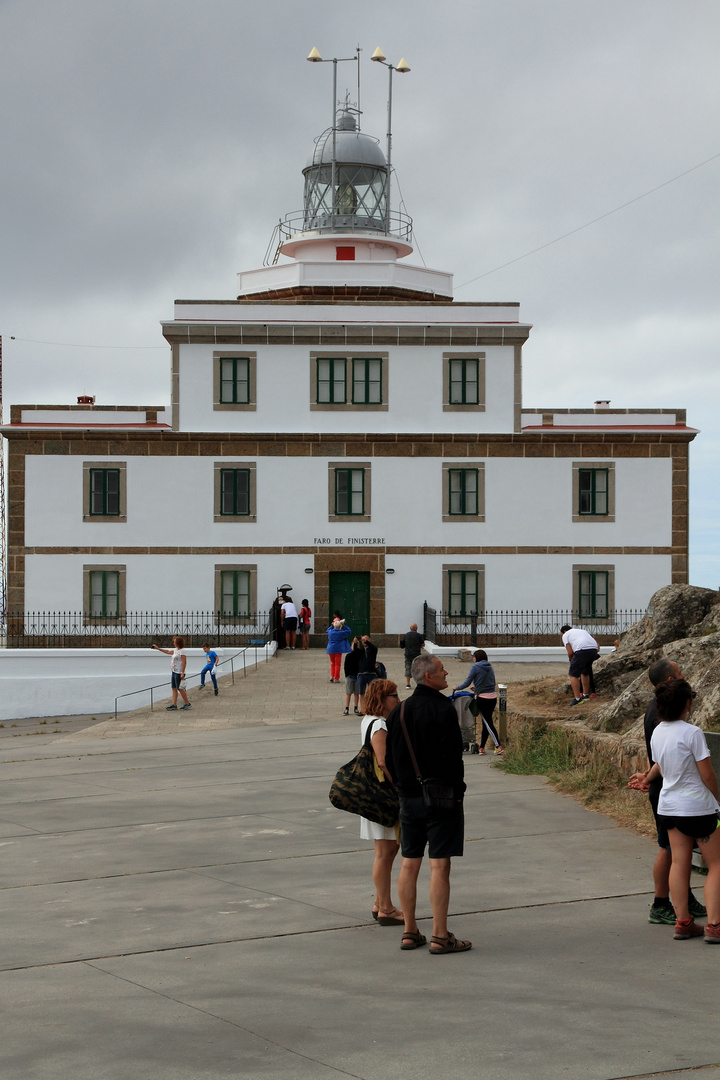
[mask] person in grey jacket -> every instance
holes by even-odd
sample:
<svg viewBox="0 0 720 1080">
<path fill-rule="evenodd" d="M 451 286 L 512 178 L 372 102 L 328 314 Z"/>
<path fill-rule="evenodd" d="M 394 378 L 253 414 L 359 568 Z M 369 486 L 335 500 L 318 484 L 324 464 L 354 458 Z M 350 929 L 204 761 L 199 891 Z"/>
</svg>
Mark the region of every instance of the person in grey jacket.
<svg viewBox="0 0 720 1080">
<path fill-rule="evenodd" d="M 501 755 L 504 751 L 492 719 L 497 701 L 496 681 L 493 669 L 484 650 L 480 649 L 473 654 L 475 661 L 465 681 L 461 684 L 453 688 L 453 692 L 464 689 L 472 683 L 475 697 L 482 719 L 482 732 L 479 753 L 486 754 L 485 745 L 489 735 L 495 744 L 494 754 Z"/>
</svg>

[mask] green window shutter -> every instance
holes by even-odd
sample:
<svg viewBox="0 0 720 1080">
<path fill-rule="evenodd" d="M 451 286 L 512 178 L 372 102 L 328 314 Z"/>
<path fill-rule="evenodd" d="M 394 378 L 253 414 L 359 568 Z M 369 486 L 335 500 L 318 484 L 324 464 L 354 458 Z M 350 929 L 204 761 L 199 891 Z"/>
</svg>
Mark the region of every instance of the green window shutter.
<svg viewBox="0 0 720 1080">
<path fill-rule="evenodd" d="M 353 370 L 353 404 L 382 404 L 382 358 L 354 358 L 352 362 Z"/>
<path fill-rule="evenodd" d="M 220 357 L 219 361 L 220 367 L 220 404 L 250 404 L 250 359 L 246 357 Z"/>
<path fill-rule="evenodd" d="M 449 503 L 448 514 L 462 516 L 478 516 L 478 469 L 450 469 L 448 473 Z"/>
<path fill-rule="evenodd" d="M 448 571 L 449 587 L 449 614 L 465 616 L 478 611 L 478 571 Z"/>
<path fill-rule="evenodd" d="M 449 359 L 449 404 L 479 404 L 479 372 L 478 359 Z"/>
<path fill-rule="evenodd" d="M 360 516 L 364 514 L 364 469 L 335 469 L 335 514 L 341 516 Z"/>
<path fill-rule="evenodd" d="M 580 571 L 579 576 L 579 613 L 581 618 L 604 618 L 608 616 L 609 575 L 607 571 Z"/>
<path fill-rule="evenodd" d="M 250 470 L 244 469 L 220 469 L 220 515 L 237 516 L 244 516 L 251 514 L 250 503 Z"/>
<path fill-rule="evenodd" d="M 90 501 L 89 514 L 93 516 L 118 516 L 120 512 L 120 469 L 105 469 L 99 468 L 90 470 Z"/>
<path fill-rule="evenodd" d="M 90 615 L 97 617 L 116 617 L 119 613 L 119 573 L 115 571 L 90 571 L 90 583 Z"/>
<path fill-rule="evenodd" d="M 607 516 L 609 512 L 609 469 L 579 469 L 579 515 Z"/>
<path fill-rule="evenodd" d="M 323 357 L 317 359 L 317 392 L 316 396 L 318 404 L 346 404 L 346 360 L 342 358 L 329 358 Z"/>
<path fill-rule="evenodd" d="M 221 576 L 221 612 L 222 616 L 241 617 L 249 616 L 250 582 L 250 571 L 222 571 Z"/>
</svg>

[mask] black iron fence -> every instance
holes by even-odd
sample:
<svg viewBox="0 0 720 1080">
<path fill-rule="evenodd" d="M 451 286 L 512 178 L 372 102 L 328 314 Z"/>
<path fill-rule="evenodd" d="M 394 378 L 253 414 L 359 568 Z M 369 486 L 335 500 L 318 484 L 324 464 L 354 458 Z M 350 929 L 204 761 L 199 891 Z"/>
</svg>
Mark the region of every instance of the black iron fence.
<svg viewBox="0 0 720 1080">
<path fill-rule="evenodd" d="M 118 617 L 90 616 L 78 611 L 64 612 L 9 612 L 7 618 L 6 644 L 10 648 L 143 648 L 156 643 L 168 648 L 174 636 L 184 637 L 186 647 L 200 647 L 204 642 L 224 647 L 264 644 L 273 632 L 269 612 L 249 613 L 237 616 L 224 615 L 220 611 L 128 612 Z"/>
<path fill-rule="evenodd" d="M 560 627 L 567 624 L 585 629 L 601 644 L 610 644 L 645 616 L 645 610 L 628 610 L 611 612 L 605 617 L 585 617 L 569 610 L 485 611 L 460 615 L 456 613 L 438 611 L 424 603 L 423 622 L 425 639 L 440 644 L 468 644 L 483 646 L 534 646 L 560 643 Z"/>
</svg>

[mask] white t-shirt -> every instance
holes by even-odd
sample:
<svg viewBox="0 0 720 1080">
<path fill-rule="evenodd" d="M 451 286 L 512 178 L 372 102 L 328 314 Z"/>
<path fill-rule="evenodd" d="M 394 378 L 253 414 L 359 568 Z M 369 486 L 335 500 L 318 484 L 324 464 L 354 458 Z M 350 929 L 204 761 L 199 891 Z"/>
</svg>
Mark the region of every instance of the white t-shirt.
<svg viewBox="0 0 720 1080">
<path fill-rule="evenodd" d="M 585 650 L 598 650 L 598 643 L 588 632 L 580 628 L 572 628 L 562 636 L 562 641 L 563 645 L 571 644 L 570 645 L 574 653 Z"/>
<path fill-rule="evenodd" d="M 696 763 L 710 756 L 704 733 L 701 729 L 684 721 L 661 721 L 654 730 L 651 739 L 651 756 L 659 765 L 663 778 L 663 785 L 659 796 L 658 812 L 662 815 L 692 817 L 710 814 L 720 809 L 714 796 L 702 781 Z"/>
<path fill-rule="evenodd" d="M 387 731 L 387 725 L 385 719 L 381 717 L 371 716 L 364 716 L 361 722 L 361 742 L 364 745 L 368 729 L 371 723 L 374 725 L 371 737 L 379 730 L 383 730 Z"/>
<path fill-rule="evenodd" d="M 287 601 L 282 604 L 282 609 L 286 618 L 297 618 L 298 614 L 296 607 L 292 601 Z"/>
<path fill-rule="evenodd" d="M 171 663 L 171 671 L 175 673 L 181 673 L 182 669 L 182 665 L 183 651 L 179 649 L 174 649 L 172 654 Z"/>
</svg>

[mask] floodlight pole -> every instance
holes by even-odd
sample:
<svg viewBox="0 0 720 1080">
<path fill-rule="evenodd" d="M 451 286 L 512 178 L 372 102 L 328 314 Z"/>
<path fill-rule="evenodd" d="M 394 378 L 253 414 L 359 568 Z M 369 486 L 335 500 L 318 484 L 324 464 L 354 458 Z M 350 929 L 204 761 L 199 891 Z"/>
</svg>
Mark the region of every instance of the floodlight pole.
<svg viewBox="0 0 720 1080">
<path fill-rule="evenodd" d="M 307 57 L 308 62 L 319 63 L 325 63 L 329 62 L 333 64 L 333 99 L 332 122 L 332 151 L 331 174 L 331 214 L 333 222 L 336 215 L 336 202 L 337 198 L 336 183 L 336 143 L 337 121 L 337 63 L 342 62 L 356 62 L 358 66 L 358 91 L 359 89 L 359 58 L 361 50 L 357 45 L 355 57 L 345 58 L 334 58 L 330 60 L 324 60 L 315 46 Z"/>
</svg>

